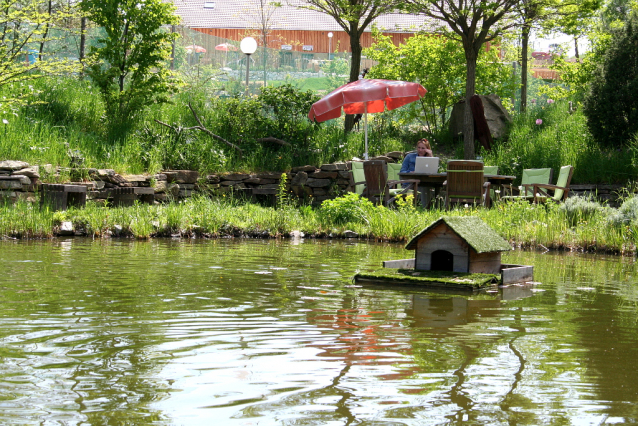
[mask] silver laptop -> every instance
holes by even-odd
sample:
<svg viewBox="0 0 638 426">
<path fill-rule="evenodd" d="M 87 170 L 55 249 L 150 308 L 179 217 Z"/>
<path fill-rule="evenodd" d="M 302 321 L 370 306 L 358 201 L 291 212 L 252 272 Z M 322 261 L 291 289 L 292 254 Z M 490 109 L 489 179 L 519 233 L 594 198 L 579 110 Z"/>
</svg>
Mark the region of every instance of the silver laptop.
<svg viewBox="0 0 638 426">
<path fill-rule="evenodd" d="M 428 174 L 438 173 L 439 161 L 439 157 L 418 157 L 417 155 L 415 165 L 415 172 L 418 173 L 430 173 Z"/>
</svg>

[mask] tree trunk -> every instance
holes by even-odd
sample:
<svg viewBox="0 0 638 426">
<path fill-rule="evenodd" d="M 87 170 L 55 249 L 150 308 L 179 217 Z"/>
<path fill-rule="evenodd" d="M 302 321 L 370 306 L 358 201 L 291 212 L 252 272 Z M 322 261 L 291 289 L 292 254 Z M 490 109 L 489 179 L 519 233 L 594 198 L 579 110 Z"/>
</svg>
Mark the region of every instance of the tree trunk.
<svg viewBox="0 0 638 426">
<path fill-rule="evenodd" d="M 45 26 L 45 30 L 42 36 L 39 52 L 39 61 L 43 61 L 43 53 L 45 44 L 48 34 L 52 13 L 52 0 L 49 0 L 48 5 L 48 20 Z"/>
<path fill-rule="evenodd" d="M 350 82 L 357 81 L 360 72 L 362 48 L 360 41 L 359 34 L 356 26 L 351 26 L 351 30 L 349 34 L 350 38 L 350 45 L 352 54 L 351 57 Z M 346 133 L 351 131 L 354 125 L 354 115 L 346 115 L 344 129 Z"/>
<path fill-rule="evenodd" d="M 170 68 L 171 70 L 175 70 L 175 57 L 176 43 L 176 39 L 174 38 L 172 39 L 171 48 L 171 63 Z M 172 24 L 171 29 L 171 33 L 175 33 L 176 31 L 176 26 Z"/>
<path fill-rule="evenodd" d="M 574 37 L 575 56 L 577 62 L 580 62 L 579 52 L 578 45 L 578 38 L 576 37 Z"/>
<path fill-rule="evenodd" d="M 477 60 L 477 52 L 476 52 L 471 48 L 466 49 L 466 89 L 463 133 L 464 135 L 464 159 L 469 160 L 475 159 L 474 136 L 474 122 L 470 105 L 470 98 L 474 95 L 475 91 L 476 68 Z"/>
<path fill-rule="evenodd" d="M 521 88 L 520 111 L 524 113 L 526 109 L 527 97 L 528 75 L 528 51 L 530 28 L 527 24 L 522 27 L 521 38 Z"/>
<path fill-rule="evenodd" d="M 82 62 L 85 58 L 86 35 L 87 18 L 82 16 L 81 21 L 80 39 L 79 58 L 80 62 Z"/>
</svg>

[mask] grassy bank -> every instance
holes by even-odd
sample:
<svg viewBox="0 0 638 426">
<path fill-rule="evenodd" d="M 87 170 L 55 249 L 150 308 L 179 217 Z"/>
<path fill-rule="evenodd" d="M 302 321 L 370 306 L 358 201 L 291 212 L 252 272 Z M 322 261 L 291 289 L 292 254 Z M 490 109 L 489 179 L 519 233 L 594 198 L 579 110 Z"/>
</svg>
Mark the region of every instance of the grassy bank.
<svg viewBox="0 0 638 426">
<path fill-rule="evenodd" d="M 319 96 L 290 85 L 267 89 L 275 92 L 250 96 L 223 97 L 194 83 L 187 85 L 166 104 L 150 106 L 143 118 L 122 141 L 107 141 L 102 99 L 89 81 L 72 78 L 49 78 L 33 82 L 32 104 L 4 117 L 0 125 L 0 159 L 22 160 L 34 164 L 52 164 L 67 167 L 79 158 L 85 167 L 112 168 L 121 173 L 153 173 L 169 169 L 189 169 L 207 173 L 230 172 L 281 171 L 307 164 L 316 165 L 362 157 L 364 144 L 363 127 L 345 135 L 342 118 L 318 124 L 310 123 L 306 117 L 310 103 Z M 573 183 L 625 183 L 638 180 L 638 144 L 633 142 L 622 149 L 603 149 L 594 142 L 587 128 L 585 118 L 580 110 L 570 111 L 566 100 L 530 107 L 526 113 L 514 116 L 508 140 L 496 140 L 492 151 L 478 150 L 487 165 L 498 165 L 500 173 L 521 176 L 524 168 L 551 167 L 556 171 L 563 165 L 572 164 L 575 168 Z M 431 134 L 416 122 L 403 122 L 402 108 L 390 112 L 369 115 L 369 154 L 373 156 L 395 150 L 408 152 L 419 138 L 427 137 L 432 141 L 434 153 L 443 159 L 463 157 L 462 141 L 451 139 L 449 133 Z M 268 137 L 278 138 L 291 144 L 285 146 L 259 141 Z M 203 127 L 222 139 L 216 138 L 196 127 L 198 123 L 190 107 L 197 113 Z M 241 153 L 221 140 L 241 148 Z"/>
<path fill-rule="evenodd" d="M 465 207 L 449 212 L 438 210 L 425 211 L 405 205 L 396 209 L 389 209 L 351 200 L 336 207 L 324 206 L 317 209 L 306 206 L 283 206 L 271 208 L 224 198 L 212 199 L 201 196 L 181 202 L 162 205 L 140 205 L 124 208 L 106 208 L 89 203 L 85 209 L 73 209 L 63 212 L 52 212 L 24 202 L 11 206 L 0 206 L 0 238 L 50 238 L 55 236 L 62 222 L 71 221 L 77 234 L 97 238 L 104 238 L 113 236 L 145 239 L 161 237 L 193 237 L 214 238 L 227 236 L 264 238 L 287 237 L 295 231 L 302 231 L 306 237 L 327 238 L 341 238 L 348 230 L 357 233 L 359 238 L 389 241 L 404 242 L 443 214 L 478 216 L 502 236 L 516 246 L 530 248 L 600 252 L 635 255 L 638 241 L 638 233 L 635 226 L 638 215 L 638 198 L 630 198 L 619 209 L 607 208 L 583 199 L 576 199 L 565 205 L 531 205 L 524 202 L 501 204 L 492 209 Z"/>
</svg>

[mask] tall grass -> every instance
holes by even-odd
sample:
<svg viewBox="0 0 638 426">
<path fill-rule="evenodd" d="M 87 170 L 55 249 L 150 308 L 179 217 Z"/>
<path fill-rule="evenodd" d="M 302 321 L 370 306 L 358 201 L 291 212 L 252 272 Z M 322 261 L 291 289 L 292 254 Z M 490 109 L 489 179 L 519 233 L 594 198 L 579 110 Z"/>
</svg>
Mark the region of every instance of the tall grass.
<svg viewBox="0 0 638 426">
<path fill-rule="evenodd" d="M 394 209 L 376 206 L 366 208 L 362 215 L 347 216 L 322 213 L 322 209 L 313 209 L 308 206 L 272 208 L 248 203 L 229 197 L 211 198 L 200 196 L 183 201 L 159 205 L 138 204 L 131 207 L 111 208 L 88 204 L 86 208 L 55 212 L 26 202 L 0 205 L 0 238 L 51 238 L 62 221 L 72 221 L 76 230 L 95 238 L 112 236 L 131 237 L 143 239 L 155 237 L 205 237 L 212 238 L 224 236 L 274 237 L 287 235 L 294 231 L 301 231 L 310 236 L 343 236 L 348 231 L 354 231 L 362 238 L 396 242 L 407 241 L 419 231 L 443 215 L 472 215 L 480 217 L 500 235 L 517 246 L 546 249 L 612 252 L 623 254 L 635 254 L 638 241 L 638 202 L 631 197 L 618 209 L 599 206 L 594 209 L 576 206 L 584 214 L 576 214 L 564 205 L 533 205 L 526 202 L 498 203 L 491 210 L 464 205 L 452 211 L 415 209 L 405 206 Z"/>
<path fill-rule="evenodd" d="M 520 177 L 524 168 L 537 168 L 552 167 L 556 178 L 559 167 L 572 164 L 575 168 L 572 183 L 624 183 L 630 180 L 635 180 L 638 175 L 638 171 L 635 166 L 638 162 L 638 156 L 632 145 L 627 148 L 618 150 L 603 149 L 594 142 L 587 128 L 586 118 L 580 110 L 570 113 L 567 101 L 558 102 L 530 108 L 526 113 L 517 115 L 513 120 L 508 141 L 497 141 L 492 151 L 481 150 L 480 154 L 484 157 L 485 164 L 498 165 L 500 174 L 514 175 Z M 537 120 L 542 120 L 542 124 L 537 124 Z"/>
<path fill-rule="evenodd" d="M 89 81 L 68 77 L 40 79 L 33 83 L 32 103 L 4 117 L 7 123 L 0 122 L 0 159 L 22 160 L 34 164 L 50 164 L 69 167 L 73 158 L 82 160 L 85 167 L 112 168 L 121 173 L 153 173 L 167 169 L 191 169 L 203 172 L 246 171 L 284 171 L 296 166 L 309 164 L 316 165 L 362 157 L 364 149 L 363 126 L 348 134 L 343 132 L 343 118 L 315 125 L 304 118 L 308 111 L 302 111 L 301 118 L 289 121 L 265 110 L 256 97 L 211 97 L 209 93 L 188 87 L 173 96 L 168 104 L 149 106 L 143 118 L 121 142 L 109 143 L 104 120 L 104 106 L 98 92 Z M 413 137 L 400 126 L 392 124 L 392 113 L 369 115 L 370 156 L 379 155 L 392 150 L 412 149 Z M 203 126 L 212 133 L 241 148 L 242 153 L 195 126 L 199 125 L 189 106 L 193 107 Z M 262 143 L 257 140 L 266 137 L 283 138 L 290 146 Z M 288 132 L 290 136 L 282 136 L 280 130 Z M 280 129 L 272 128 L 277 121 Z"/>
</svg>

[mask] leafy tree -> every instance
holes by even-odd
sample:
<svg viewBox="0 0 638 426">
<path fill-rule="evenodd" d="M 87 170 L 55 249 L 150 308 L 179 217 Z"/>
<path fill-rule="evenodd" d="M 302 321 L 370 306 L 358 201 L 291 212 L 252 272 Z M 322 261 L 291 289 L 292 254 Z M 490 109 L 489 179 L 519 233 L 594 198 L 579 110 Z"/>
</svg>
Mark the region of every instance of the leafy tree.
<svg viewBox="0 0 638 426">
<path fill-rule="evenodd" d="M 520 25 L 521 45 L 521 111 L 525 111 L 527 105 L 528 65 L 529 54 L 528 50 L 530 35 L 534 29 L 542 29 L 546 32 L 558 30 L 572 36 L 575 40 L 576 48 L 578 44 L 578 38 L 582 36 L 585 29 L 589 24 L 594 13 L 600 6 L 601 0 L 521 0 L 514 9 Z"/>
<path fill-rule="evenodd" d="M 176 24 L 179 18 L 173 13 L 174 5 L 158 0 L 148 0 L 141 2 L 134 0 L 82 0 L 81 8 L 91 20 L 104 29 L 106 36 L 98 40 L 101 45 L 97 47 L 91 47 L 88 59 L 90 63 L 87 72 L 98 87 L 104 100 L 110 140 L 123 138 L 136 119 L 148 104 L 167 101 L 167 96 L 173 89 L 166 64 L 171 52 L 171 42 L 177 35 L 162 28 L 162 26 Z"/>
<path fill-rule="evenodd" d="M 428 90 L 428 94 L 418 102 L 402 108 L 411 108 L 415 111 L 413 117 L 423 120 L 432 133 L 440 130 L 447 122 L 446 111 L 464 97 L 465 56 L 459 42 L 448 38 L 424 34 L 418 34 L 407 39 L 403 45 L 395 46 L 390 38 L 375 30 L 373 34 L 376 43 L 368 49 L 363 50 L 368 59 L 376 60 L 378 64 L 372 67 L 368 76 L 375 78 L 382 78 L 420 82 Z M 514 83 L 510 67 L 499 62 L 495 48 L 488 51 L 483 49 L 477 61 L 477 92 L 482 93 L 495 93 L 502 97 L 510 96 L 514 89 Z"/>
<path fill-rule="evenodd" d="M 584 113 L 588 120 L 588 127 L 594 138 L 602 145 L 617 147 L 624 145 L 638 130 L 638 17 L 634 17 L 621 29 L 616 31 L 607 50 L 601 67 L 591 83 L 591 88 L 584 101 Z"/>
<path fill-rule="evenodd" d="M 349 82 L 357 81 L 360 72 L 362 49 L 360 39 L 363 33 L 375 19 L 382 15 L 390 13 L 397 9 L 403 4 L 403 0 L 305 0 L 305 6 L 299 6 L 324 13 L 332 17 L 343 30 L 347 33 L 350 38 L 351 60 L 350 75 Z M 354 115 L 346 115 L 345 130 L 350 132 L 354 123 Z"/>
<path fill-rule="evenodd" d="M 70 62 L 63 58 L 58 58 L 53 55 L 45 54 L 39 49 L 46 38 L 49 27 L 55 16 L 48 12 L 48 1 L 28 1 L 0 0 L 0 87 L 11 85 L 16 85 L 16 89 L 11 91 L 13 97 L 3 100 L 0 106 L 2 113 L 12 109 L 25 102 L 30 92 L 26 91 L 21 92 L 18 88 L 24 82 L 52 74 L 64 74 L 77 70 L 77 65 Z M 36 55 L 37 51 L 41 55 Z M 34 56 L 38 56 L 37 61 Z"/>
<path fill-rule="evenodd" d="M 514 26 L 516 21 L 510 19 L 512 11 L 519 0 L 408 0 L 411 10 L 431 18 L 439 22 L 438 30 L 442 33 L 451 38 L 461 41 L 465 55 L 466 65 L 466 81 L 465 92 L 466 104 L 464 118 L 464 159 L 475 159 L 474 134 L 474 125 L 469 100 L 476 92 L 476 68 L 479 55 L 485 43 L 495 40 L 506 30 Z"/>
</svg>

